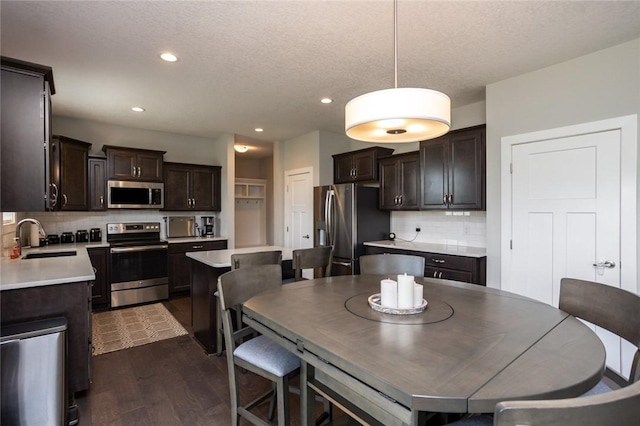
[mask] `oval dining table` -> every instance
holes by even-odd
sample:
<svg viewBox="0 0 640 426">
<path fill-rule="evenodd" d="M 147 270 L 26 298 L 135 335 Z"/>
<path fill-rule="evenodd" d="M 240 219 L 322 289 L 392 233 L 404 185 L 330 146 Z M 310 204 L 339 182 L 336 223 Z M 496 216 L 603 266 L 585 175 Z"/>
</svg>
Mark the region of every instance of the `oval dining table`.
<svg viewBox="0 0 640 426">
<path fill-rule="evenodd" d="M 387 276 L 359 275 L 321 278 L 284 285 L 280 288 L 259 294 L 246 302 L 243 307 L 244 320 L 259 332 L 270 337 L 301 358 L 301 424 L 313 424 L 315 414 L 313 400 L 315 394 L 323 395 L 354 416 L 368 423 L 390 425 L 416 425 L 422 423 L 428 412 L 461 413 L 493 412 L 496 403 L 505 400 L 566 398 L 578 396 L 593 387 L 604 376 L 605 348 L 593 330 L 574 317 L 552 306 L 508 292 L 476 285 L 444 280 L 416 278 L 416 282 L 422 284 L 427 307 L 422 313 L 410 315 L 393 315 L 370 309 L 368 297 L 380 291 L 380 281 Z"/>
</svg>

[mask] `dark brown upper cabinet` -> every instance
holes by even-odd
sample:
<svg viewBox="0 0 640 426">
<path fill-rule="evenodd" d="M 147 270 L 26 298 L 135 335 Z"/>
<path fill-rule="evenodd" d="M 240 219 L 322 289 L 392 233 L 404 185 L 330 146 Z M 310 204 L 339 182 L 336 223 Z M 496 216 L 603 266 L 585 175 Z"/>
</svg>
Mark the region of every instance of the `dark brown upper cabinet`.
<svg viewBox="0 0 640 426">
<path fill-rule="evenodd" d="M 104 145 L 102 149 L 106 154 L 107 158 L 107 178 L 113 180 L 133 180 L 151 182 L 162 182 L 163 178 L 163 156 L 166 151 L 160 151 Z"/>
<path fill-rule="evenodd" d="M 82 141 L 59 135 L 53 135 L 50 146 L 51 153 L 50 158 L 50 183 L 52 188 L 50 198 L 50 209 L 64 211 L 86 211 L 89 207 L 88 174 L 88 157 L 91 144 Z"/>
<path fill-rule="evenodd" d="M 48 208 L 49 186 L 49 174 L 47 170 L 49 163 L 49 147 L 51 135 L 51 97 L 55 92 L 52 68 L 5 57 L 1 57 L 0 97 L 1 101 L 0 113 L 2 120 L 0 142 L 0 212 L 33 212 L 44 211 Z"/>
<path fill-rule="evenodd" d="M 445 135 L 432 140 L 420 142 L 420 151 L 422 182 L 422 196 L 420 208 L 424 210 L 440 210 L 444 209 L 459 210 L 485 210 L 486 188 L 485 124 L 468 128 L 452 131 Z"/>
<path fill-rule="evenodd" d="M 100 157 L 89 157 L 89 210 L 94 211 L 102 211 L 107 209 L 106 177 L 106 167 L 107 162 L 106 158 Z"/>
<path fill-rule="evenodd" d="M 339 154 L 333 155 L 334 161 L 334 183 L 369 182 L 378 180 L 378 158 L 388 156 L 393 153 L 393 149 L 378 147 L 373 147 L 360 150 Z"/>
<path fill-rule="evenodd" d="M 189 210 L 206 211 L 221 211 L 221 167 L 167 162 L 164 166 L 165 198 L 164 210 L 168 210 L 185 211 Z"/>
<path fill-rule="evenodd" d="M 418 210 L 420 205 L 420 156 L 418 151 L 381 158 L 379 162 L 380 198 L 380 209 L 387 210 Z"/>
</svg>

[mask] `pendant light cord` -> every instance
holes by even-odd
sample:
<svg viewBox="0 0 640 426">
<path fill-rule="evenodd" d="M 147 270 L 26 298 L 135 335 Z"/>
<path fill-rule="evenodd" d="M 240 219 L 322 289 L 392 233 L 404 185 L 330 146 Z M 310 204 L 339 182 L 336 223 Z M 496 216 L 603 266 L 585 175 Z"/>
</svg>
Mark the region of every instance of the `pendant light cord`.
<svg viewBox="0 0 640 426">
<path fill-rule="evenodd" d="M 397 69 L 398 69 L 398 45 L 397 22 L 397 0 L 394 0 L 394 60 L 395 88 L 398 89 L 398 73 Z"/>
</svg>

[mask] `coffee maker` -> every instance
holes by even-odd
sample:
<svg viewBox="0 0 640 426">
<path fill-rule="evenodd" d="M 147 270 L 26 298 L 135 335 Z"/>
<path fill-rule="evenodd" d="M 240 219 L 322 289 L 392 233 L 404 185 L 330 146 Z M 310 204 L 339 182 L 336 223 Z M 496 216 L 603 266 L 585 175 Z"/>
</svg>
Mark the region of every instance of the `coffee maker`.
<svg viewBox="0 0 640 426">
<path fill-rule="evenodd" d="M 202 236 L 207 237 L 211 237 L 215 236 L 216 231 L 215 226 L 215 216 L 203 216 L 201 217 L 202 223 Z"/>
</svg>

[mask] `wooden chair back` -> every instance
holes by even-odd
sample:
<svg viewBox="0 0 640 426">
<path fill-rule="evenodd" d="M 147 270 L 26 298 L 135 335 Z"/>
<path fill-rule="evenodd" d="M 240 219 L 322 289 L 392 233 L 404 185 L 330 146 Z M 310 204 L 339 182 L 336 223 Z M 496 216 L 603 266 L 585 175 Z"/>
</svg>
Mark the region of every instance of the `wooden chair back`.
<svg viewBox="0 0 640 426">
<path fill-rule="evenodd" d="M 403 274 L 405 273 L 417 277 L 424 277 L 425 263 L 425 259 L 420 256 L 397 254 L 376 254 L 372 255 L 364 255 L 359 258 L 361 274 L 390 275 L 388 276 Z"/>
<path fill-rule="evenodd" d="M 322 246 L 324 247 L 319 247 L 304 249 L 298 249 L 293 251 L 292 268 L 293 266 L 296 281 L 302 280 L 302 270 L 310 268 L 319 269 L 321 277 L 330 277 L 332 256 L 333 251 L 331 246 Z"/>
<path fill-rule="evenodd" d="M 242 329 L 238 330 L 234 329 L 232 321 L 231 310 L 241 305 L 247 300 L 260 292 L 281 286 L 282 282 L 281 267 L 277 264 L 272 264 L 239 268 L 228 272 L 220 276 L 218 284 L 219 297 L 222 314 L 223 327 L 225 338 L 225 344 L 228 352 L 233 353 L 236 343 L 238 335 L 242 334 Z"/>
<path fill-rule="evenodd" d="M 640 381 L 640 296 L 618 288 L 594 282 L 568 278 L 563 278 L 561 282 L 559 302 L 560 309 L 576 317 L 587 321 L 606 329 L 636 346 L 636 351 L 632 365 L 629 383 Z"/>
<path fill-rule="evenodd" d="M 280 265 L 282 261 L 282 252 L 278 250 L 279 251 L 270 251 L 250 253 L 239 253 L 231 255 L 231 266 L 232 270 L 247 267 L 263 265 L 276 264 Z"/>
<path fill-rule="evenodd" d="M 640 380 L 632 385 L 602 394 L 591 396 L 554 400 L 532 401 L 511 401 L 501 402 L 496 405 L 494 416 L 494 426 L 532 425 L 559 426 L 633 425 L 637 424 L 640 417 Z"/>
</svg>

